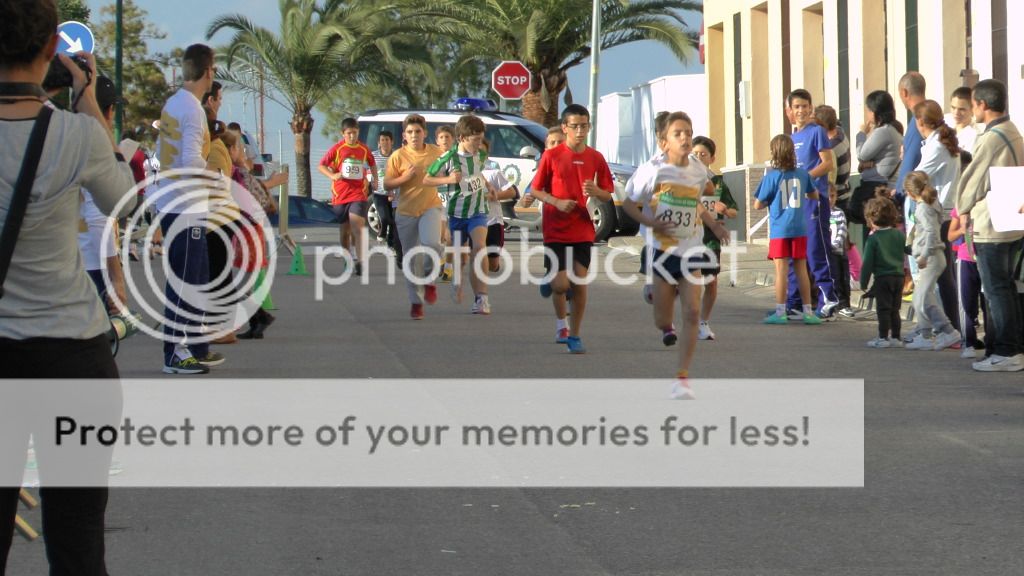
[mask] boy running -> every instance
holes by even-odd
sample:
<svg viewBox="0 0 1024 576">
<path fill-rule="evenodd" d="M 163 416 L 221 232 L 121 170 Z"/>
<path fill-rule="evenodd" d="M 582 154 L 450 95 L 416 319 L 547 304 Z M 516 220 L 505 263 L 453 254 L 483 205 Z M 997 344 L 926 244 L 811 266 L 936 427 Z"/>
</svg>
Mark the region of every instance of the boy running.
<svg viewBox="0 0 1024 576">
<path fill-rule="evenodd" d="M 320 161 L 319 171 L 332 181 L 332 208 L 340 223 L 341 228 L 340 237 L 342 248 L 353 254 L 355 261 L 354 270 L 357 277 L 362 275 L 361 263 L 363 258 L 361 238 L 365 230 L 366 217 L 368 210 L 368 199 L 365 186 L 368 166 L 371 189 L 377 190 L 376 164 L 373 154 L 367 146 L 358 140 L 358 122 L 353 118 L 347 118 L 342 121 L 342 130 L 343 140 L 334 145 Z"/>
<path fill-rule="evenodd" d="M 457 122 L 455 129 L 458 146 L 445 152 L 428 168 L 424 183 L 428 186 L 448 185 L 449 191 L 447 206 L 448 223 L 451 241 L 450 245 L 460 249 L 465 241 L 471 240 L 471 263 L 475 263 L 477 255 L 485 246 L 489 216 L 488 200 L 493 199 L 496 195 L 482 174 L 487 158 L 486 152 L 482 150 L 483 135 L 486 127 L 481 119 L 472 115 L 463 115 Z M 488 295 L 488 287 L 474 264 L 471 268 L 470 281 L 475 297 L 471 313 L 488 315 L 491 311 Z M 462 299 L 462 265 L 455 270 L 451 280 L 453 301 L 460 304 Z"/>
<path fill-rule="evenodd" d="M 585 283 L 576 284 L 570 281 L 567 271 L 571 265 L 575 278 L 585 278 L 588 273 L 595 234 L 595 230 L 587 209 L 587 202 L 590 197 L 603 202 L 610 200 L 614 184 L 610 170 L 603 156 L 597 151 L 587 146 L 586 137 L 591 127 L 589 111 L 581 105 L 573 104 L 566 107 L 561 116 L 561 128 L 566 137 L 565 143 L 545 152 L 542 157 L 532 184 L 533 196 L 544 205 L 542 227 L 548 273 L 554 268 L 556 273 L 550 284 L 557 321 L 556 341 L 566 343 L 570 353 L 583 354 L 586 350 L 580 338 L 580 331 L 587 300 L 587 287 Z M 571 288 L 573 292 L 571 324 L 565 334 L 567 305 L 565 295 Z"/>
<path fill-rule="evenodd" d="M 711 278 L 705 283 L 701 305 L 701 311 L 698 340 L 715 340 L 715 335 L 709 326 L 709 319 L 718 294 L 721 252 L 721 244 L 713 229 L 704 225 L 703 244 L 715 254 L 715 267 L 703 269 L 703 275 Z M 722 221 L 727 218 L 735 218 L 738 214 L 738 206 L 722 176 L 712 172 L 713 193 L 703 195 L 700 200 L 706 211 L 711 212 L 717 221 Z M 710 170 L 715 160 L 716 145 L 709 137 L 699 136 L 693 139 L 693 153 L 702 164 Z"/>
</svg>

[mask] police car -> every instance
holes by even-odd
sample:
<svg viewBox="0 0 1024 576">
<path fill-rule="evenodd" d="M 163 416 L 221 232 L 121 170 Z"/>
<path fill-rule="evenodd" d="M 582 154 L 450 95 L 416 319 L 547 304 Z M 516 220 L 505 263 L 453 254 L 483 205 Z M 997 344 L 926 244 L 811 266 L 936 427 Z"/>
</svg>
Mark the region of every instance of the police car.
<svg viewBox="0 0 1024 576">
<path fill-rule="evenodd" d="M 490 160 L 495 161 L 506 177 L 521 193 L 525 193 L 533 178 L 547 134 L 547 127 L 510 113 L 498 112 L 493 100 L 470 98 L 459 98 L 446 110 L 407 109 L 403 110 L 371 110 L 359 115 L 359 139 L 372 148 L 376 148 L 380 133 L 386 129 L 394 135 L 396 148 L 401 147 L 402 122 L 408 114 L 422 115 L 427 123 L 427 143 L 433 143 L 436 127 L 444 125 L 454 126 L 460 116 L 470 112 L 481 118 L 486 126 L 485 138 L 490 142 Z M 636 224 L 621 212 L 622 189 L 634 169 L 630 166 L 611 165 L 616 184 L 616 193 L 612 202 L 594 206 L 591 210 L 599 240 L 605 239 L 617 230 L 626 233 L 636 233 Z M 379 230 L 379 220 L 371 202 L 368 217 L 369 224 L 375 235 Z"/>
</svg>

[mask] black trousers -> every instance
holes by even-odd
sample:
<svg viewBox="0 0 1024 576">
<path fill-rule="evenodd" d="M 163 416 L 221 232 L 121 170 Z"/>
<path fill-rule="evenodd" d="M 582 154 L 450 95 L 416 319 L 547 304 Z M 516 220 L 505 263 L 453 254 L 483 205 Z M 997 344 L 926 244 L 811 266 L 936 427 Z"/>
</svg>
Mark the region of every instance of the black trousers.
<svg viewBox="0 0 1024 576">
<path fill-rule="evenodd" d="M 104 520 L 108 494 L 107 488 L 43 488 L 39 489 L 42 506 L 42 527 L 51 576 L 106 576 L 104 533 Z M 26 340 L 0 339 L 0 360 L 4 378 L 117 379 L 118 373 L 106 335 L 86 340 L 41 338 Z M 0 472 L 16 472 L 18 479 L 24 470 L 28 438 L 33 429 L 24 429 L 25 418 L 4 419 L 0 423 L 0 455 Z M 5 481 L 0 483 L 0 576 L 4 575 L 14 532 L 14 520 L 17 512 L 19 487 Z M 112 408 L 120 413 L 120 384 L 114 381 L 105 390 L 110 393 Z M 45 459 L 42 450 L 36 449 L 41 477 L 45 477 L 48 462 L 52 464 L 57 456 L 51 453 Z M 9 396 L 3 400 L 8 406 L 0 410 L 0 417 L 10 416 L 12 410 L 27 411 L 29 406 L 12 406 L 15 401 Z M 105 478 L 110 463 L 109 455 L 105 461 L 90 462 L 90 467 Z M 91 395 L 98 388 L 82 386 Z M 46 398 L 39 398 L 36 403 L 46 403 Z"/>
<path fill-rule="evenodd" d="M 875 299 L 878 322 L 878 333 L 880 338 L 891 337 L 898 340 L 901 336 L 901 324 L 902 320 L 900 314 L 904 276 L 876 276 L 872 292 Z"/>
<path fill-rule="evenodd" d="M 850 285 L 850 265 L 848 256 L 845 254 L 838 254 L 830 250 L 829 253 L 830 267 L 833 271 L 834 279 L 834 289 L 839 303 L 837 307 L 839 310 L 850 307 L 851 286 Z"/>
<path fill-rule="evenodd" d="M 940 234 L 943 241 L 946 259 L 946 266 L 937 282 L 940 300 L 943 310 L 954 329 L 961 331 L 959 308 L 958 289 L 955 274 L 955 259 L 951 244 L 947 241 L 950 221 L 941 223 Z"/>
</svg>

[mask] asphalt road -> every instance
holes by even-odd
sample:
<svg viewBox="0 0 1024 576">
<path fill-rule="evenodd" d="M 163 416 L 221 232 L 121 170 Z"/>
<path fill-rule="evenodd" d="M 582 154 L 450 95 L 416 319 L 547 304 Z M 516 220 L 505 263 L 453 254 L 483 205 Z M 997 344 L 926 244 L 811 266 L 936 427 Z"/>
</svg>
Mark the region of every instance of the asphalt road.
<svg viewBox="0 0 1024 576">
<path fill-rule="evenodd" d="M 181 575 L 797 575 L 1024 574 L 1024 379 L 1018 374 L 975 374 L 958 353 L 867 349 L 863 343 L 874 335 L 874 322 L 843 320 L 817 327 L 761 325 L 760 320 L 771 305 L 771 291 L 750 282 L 765 267 L 762 252 L 753 251 L 741 264 L 740 286 L 722 288 L 712 325 L 718 340 L 700 343 L 691 374 L 727 378 L 861 378 L 865 380 L 865 487 L 841 489 L 121 489 L 112 491 L 108 513 L 108 561 L 111 574 Z M 265 340 L 218 347 L 229 359 L 210 376 L 236 378 L 262 377 L 297 378 L 443 378 L 524 377 L 662 378 L 674 373 L 677 351 L 663 347 L 638 287 L 621 287 L 601 278 L 593 289 L 583 331 L 589 354 L 575 357 L 554 343 L 551 306 L 530 287 L 507 285 L 492 289 L 493 316 L 479 318 L 448 302 L 444 289 L 423 322 L 410 322 L 404 287 L 382 285 L 384 264 L 371 265 L 372 285 L 329 287 L 322 302 L 314 302 L 312 277 L 287 276 L 284 260 L 273 288 L 277 319 Z M 161 378 L 159 343 L 144 336 L 126 340 L 117 360 L 123 377 Z M 42 544 L 15 539 L 9 574 L 45 574 Z M 635 268 L 635 258 L 619 261 L 623 272 Z M 38 510 L 23 516 L 38 525 Z M 311 244 L 307 244 L 307 265 L 312 267 Z M 299 230 L 309 243 L 319 237 Z"/>
</svg>

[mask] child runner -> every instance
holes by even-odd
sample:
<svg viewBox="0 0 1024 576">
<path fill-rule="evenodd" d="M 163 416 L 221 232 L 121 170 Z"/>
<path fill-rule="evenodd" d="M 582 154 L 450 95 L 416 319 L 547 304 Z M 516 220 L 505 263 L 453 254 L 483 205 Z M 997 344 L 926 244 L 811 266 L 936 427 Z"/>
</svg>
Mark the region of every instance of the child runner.
<svg viewBox="0 0 1024 576">
<path fill-rule="evenodd" d="M 780 134 L 773 138 L 770 144 L 771 161 L 772 167 L 761 181 L 756 194 L 755 209 L 769 208 L 769 221 L 770 241 L 768 258 L 775 261 L 776 311 L 764 319 L 765 324 L 787 324 L 786 300 L 790 258 L 793 262 L 792 269 L 795 273 L 802 302 L 802 318 L 805 324 L 816 325 L 822 322 L 814 312 L 810 292 L 810 281 L 806 264 L 807 250 L 807 224 L 804 214 L 804 198 L 817 199 L 818 193 L 807 171 L 797 167 L 793 141 L 788 135 Z"/>
<path fill-rule="evenodd" d="M 905 240 L 903 232 L 896 228 L 900 216 L 896 205 L 887 196 L 885 189 L 881 189 L 864 207 L 865 221 L 873 231 L 866 240 L 862 262 L 860 285 L 862 290 L 874 297 L 876 305 L 878 324 L 878 337 L 868 341 L 866 346 L 874 348 L 903 348 L 900 336 L 902 320 L 900 314 L 904 276 L 903 264 Z M 867 290 L 872 275 L 876 276 L 871 291 Z"/>
<path fill-rule="evenodd" d="M 353 254 L 355 260 L 354 271 L 357 276 L 362 276 L 362 244 L 361 239 L 364 232 L 368 205 L 365 184 L 368 166 L 370 170 L 369 174 L 372 190 L 377 188 L 376 164 L 372 153 L 368 147 L 358 140 L 358 122 L 353 118 L 345 118 L 342 122 L 342 130 L 343 140 L 334 145 L 321 160 L 318 170 L 332 181 L 332 207 L 341 224 L 341 247 Z"/>
<path fill-rule="evenodd" d="M 493 274 L 499 272 L 501 260 L 500 252 L 504 245 L 504 223 L 501 201 L 517 198 L 518 191 L 514 184 L 507 180 L 497 163 L 489 160 L 485 165 L 483 172 L 484 177 L 492 188 L 497 191 L 497 197 L 489 202 L 489 215 L 486 244 L 488 267 L 488 271 Z M 482 148 L 485 154 L 489 154 L 489 141 L 485 138 L 482 143 Z"/>
<path fill-rule="evenodd" d="M 945 249 L 940 234 L 943 212 L 942 204 L 938 202 L 938 192 L 929 183 L 928 173 L 915 171 L 908 174 L 904 180 L 904 191 L 916 202 L 912 249 L 911 257 L 917 261 L 919 274 L 913 295 L 912 303 L 917 321 L 917 334 L 911 342 L 906 345 L 907 349 L 922 349 L 941 350 L 960 342 L 960 333 L 952 326 L 937 297 L 937 281 L 945 269 Z M 934 340 L 927 337 L 933 330 L 936 334 Z"/>
<path fill-rule="evenodd" d="M 468 114 L 459 118 L 455 127 L 458 146 L 445 152 L 428 169 L 423 183 L 428 186 L 447 185 L 451 191 L 447 203 L 447 208 L 451 246 L 460 249 L 466 241 L 471 241 L 471 262 L 475 262 L 478 253 L 485 249 L 489 216 L 488 201 L 496 196 L 496 191 L 492 190 L 482 174 L 488 156 L 481 148 L 486 126 L 480 118 Z M 470 281 L 474 294 L 472 313 L 488 315 L 491 311 L 488 295 L 488 286 L 477 272 L 477 266 L 471 266 Z M 464 266 L 460 265 L 455 271 L 451 280 L 453 300 L 458 304 L 462 302 L 462 271 Z"/>
<path fill-rule="evenodd" d="M 393 151 L 393 133 L 387 130 L 382 130 L 378 138 L 378 149 L 372 153 L 377 167 L 377 184 L 373 194 L 373 200 L 378 216 L 380 231 L 378 235 L 378 240 L 383 240 L 395 253 L 396 261 L 399 267 L 401 266 L 402 252 L 395 224 L 393 202 L 397 193 L 397 189 L 388 189 L 384 187 L 384 183 L 387 161 Z"/>
<path fill-rule="evenodd" d="M 948 236 L 948 240 L 953 246 L 957 257 L 956 276 L 958 280 L 958 305 L 962 338 L 961 358 L 974 359 L 978 356 L 976 350 L 985 350 L 985 344 L 978 340 L 977 331 L 979 312 L 984 310 L 984 298 L 981 292 L 981 280 L 977 265 L 965 240 L 964 229 L 959 220 L 959 215 L 955 207 L 952 211 Z"/>
<path fill-rule="evenodd" d="M 417 246 L 424 246 L 429 254 L 420 254 L 403 264 L 411 307 L 410 315 L 413 320 L 421 320 L 424 316 L 423 303 L 435 304 L 437 297 L 433 280 L 440 271 L 434 267 L 435 257 L 438 263 L 443 262 L 441 239 L 442 203 L 435 187 L 425 185 L 423 181 L 427 168 L 441 155 L 442 150 L 436 146 L 425 142 L 426 120 L 418 114 L 410 114 L 403 120 L 403 134 L 406 144 L 400 149 L 393 152 L 388 161 L 385 180 L 385 188 L 400 188 L 396 219 L 400 241 L 406 256 Z M 421 295 L 419 285 L 413 279 L 427 280 Z"/>
<path fill-rule="evenodd" d="M 561 126 L 566 138 L 565 143 L 545 152 L 542 157 L 532 185 L 534 197 L 544 204 L 542 226 L 545 249 L 545 261 L 549 274 L 553 267 L 556 273 L 549 287 L 554 293 L 553 301 L 556 317 L 556 341 L 561 341 L 566 323 L 567 302 L 564 295 L 573 289 L 571 326 L 565 342 L 570 353 L 583 354 L 586 350 L 580 338 L 580 331 L 587 300 L 587 287 L 585 283 L 575 284 L 568 278 L 567 271 L 571 266 L 576 278 L 586 278 L 589 269 L 595 233 L 586 205 L 589 197 L 608 202 L 614 186 L 611 172 L 603 156 L 597 151 L 587 146 L 586 137 L 591 127 L 589 111 L 581 105 L 573 104 L 566 107 L 562 113 Z"/>
<path fill-rule="evenodd" d="M 673 397 L 693 398 L 688 383 L 688 372 L 695 348 L 700 314 L 700 276 L 694 273 L 709 263 L 702 240 L 703 229 L 700 222 L 712 229 L 719 240 L 725 242 L 727 238 L 725 227 L 700 201 L 710 182 L 708 171 L 704 165 L 690 158 L 692 148 L 692 122 L 684 112 L 673 112 L 666 117 L 662 131 L 658 135 L 658 146 L 666 155 L 660 164 L 649 164 L 632 186 L 632 193 L 624 202 L 624 209 L 633 219 L 646 225 L 651 232 L 649 244 L 653 252 L 650 264 L 654 275 L 654 313 L 656 326 L 674 335 L 671 325 L 674 314 L 674 301 L 678 290 L 683 316 L 683 336 L 676 382 L 672 393 Z"/>
<path fill-rule="evenodd" d="M 443 204 L 441 234 L 441 245 L 446 246 L 451 244 L 447 208 L 449 198 L 458 185 L 443 184 L 437 186 L 437 190 Z M 438 147 L 444 153 L 453 149 L 455 141 L 455 133 L 452 125 L 440 125 L 435 130 L 435 141 Z M 452 262 L 453 254 L 446 252 L 443 269 L 439 277 L 439 282 L 448 282 L 452 281 L 453 266 Z"/>
<path fill-rule="evenodd" d="M 709 137 L 699 136 L 693 139 L 693 151 L 698 160 L 712 172 L 713 193 L 703 195 L 700 200 L 705 209 L 713 214 L 718 221 L 738 216 L 738 206 L 722 176 L 711 171 L 711 165 L 715 162 L 716 145 Z M 703 274 L 711 279 L 704 284 L 698 340 L 715 340 L 715 335 L 709 326 L 709 319 L 717 297 L 720 271 L 721 245 L 714 231 L 705 224 L 703 236 L 703 244 L 715 254 L 715 267 L 703 269 Z"/>
<path fill-rule="evenodd" d="M 831 208 L 829 221 L 831 238 L 830 265 L 835 277 L 835 290 L 838 301 L 839 314 L 845 317 L 851 318 L 855 316 L 855 312 L 850 306 L 850 265 L 848 254 L 850 247 L 846 216 L 844 211 L 837 206 L 838 191 L 835 185 L 829 184 L 829 201 Z"/>
<path fill-rule="evenodd" d="M 637 169 L 627 182 L 625 188 L 625 195 L 629 198 L 633 193 L 634 181 L 637 173 L 656 169 L 657 166 L 664 162 L 665 154 L 659 150 L 651 159 Z M 639 274 L 645 277 L 645 280 L 652 281 L 652 277 L 647 276 L 648 265 L 651 258 L 651 249 L 646 244 L 641 248 Z M 666 121 L 670 112 L 660 111 L 655 116 L 654 123 L 656 135 L 666 128 Z M 645 281 L 642 292 L 643 298 L 646 303 L 653 305 L 654 301 L 654 285 Z M 674 327 L 671 336 L 663 332 L 663 342 L 667 346 L 675 344 Z M 638 235 L 646 240 L 649 235 L 646 225 L 640 223 Z"/>
</svg>

